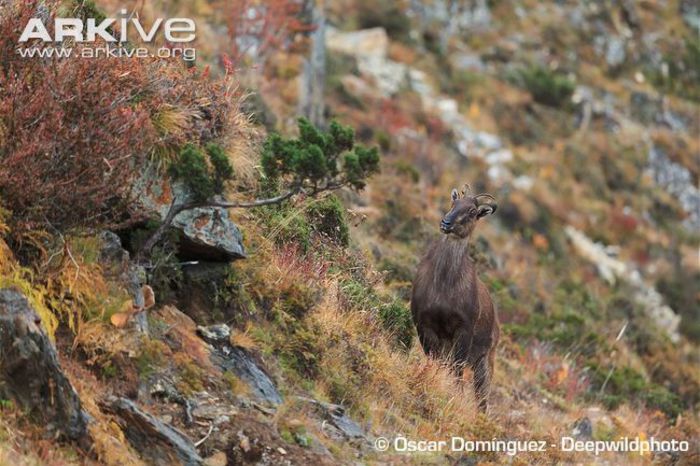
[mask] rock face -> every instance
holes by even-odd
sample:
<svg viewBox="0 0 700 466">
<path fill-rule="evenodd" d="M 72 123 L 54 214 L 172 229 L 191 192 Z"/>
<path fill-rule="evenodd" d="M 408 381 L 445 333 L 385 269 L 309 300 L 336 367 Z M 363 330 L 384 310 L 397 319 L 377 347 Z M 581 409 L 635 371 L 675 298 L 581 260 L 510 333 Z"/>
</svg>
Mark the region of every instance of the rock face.
<svg viewBox="0 0 700 466">
<path fill-rule="evenodd" d="M 232 372 L 250 386 L 252 394 L 261 401 L 273 405 L 279 405 L 283 401 L 274 383 L 245 349 L 234 346 L 229 343 L 231 331 L 226 324 L 218 324 L 207 327 L 198 327 L 197 331 L 202 338 L 213 346 L 215 350 L 212 355 L 213 361 L 223 369 Z"/>
<path fill-rule="evenodd" d="M 102 407 L 105 411 L 115 414 L 124 421 L 123 427 L 126 437 L 134 447 L 150 464 L 167 466 L 179 464 L 186 466 L 194 466 L 202 464 L 202 460 L 191 440 L 180 431 L 162 422 L 153 416 L 141 410 L 129 399 L 112 397 L 104 402 Z"/>
<path fill-rule="evenodd" d="M 344 440 L 366 440 L 367 436 L 360 426 L 346 415 L 344 406 L 321 402 L 317 400 L 298 396 L 298 400 L 311 405 L 324 420 L 329 423 L 333 430 L 330 434 L 335 436 L 339 436 Z"/>
<path fill-rule="evenodd" d="M 674 162 L 664 153 L 663 149 L 657 146 L 652 146 L 649 150 L 648 161 L 649 159 L 649 170 L 655 182 L 678 200 L 681 206 L 688 216 L 683 223 L 686 228 L 691 232 L 700 230 L 700 190 L 693 183 L 693 178 L 690 170 L 679 164 Z"/>
<path fill-rule="evenodd" d="M 61 369 L 54 346 L 40 326 L 40 319 L 27 300 L 21 293 L 12 289 L 0 289 L 0 397 L 11 399 L 33 418 L 69 439 L 76 441 L 87 441 L 87 418 L 82 410 L 79 397 Z"/>
<path fill-rule="evenodd" d="M 589 239 L 586 235 L 571 226 L 565 226 L 565 232 L 580 255 L 596 265 L 598 272 L 608 283 L 613 284 L 620 280 L 628 284 L 633 290 L 632 299 L 642 307 L 647 314 L 668 337 L 675 343 L 680 342 L 680 335 L 678 329 L 681 318 L 669 306 L 665 304 L 662 295 L 653 287 L 644 282 L 639 271 L 613 256 L 612 252 L 615 248 L 610 246 L 606 247 Z"/>
<path fill-rule="evenodd" d="M 215 261 L 226 261 L 246 257 L 240 230 L 231 220 L 227 210 L 222 208 L 208 207 L 185 210 L 175 217 L 171 226 L 181 232 L 180 253 L 184 258 Z M 146 217 L 154 220 L 161 221 L 165 218 L 174 198 L 179 203 L 188 200 L 190 195 L 184 185 L 177 183 L 172 183 L 168 180 L 163 178 L 153 170 L 143 175 L 140 185 L 140 195 L 138 201 L 141 205 Z"/>
</svg>

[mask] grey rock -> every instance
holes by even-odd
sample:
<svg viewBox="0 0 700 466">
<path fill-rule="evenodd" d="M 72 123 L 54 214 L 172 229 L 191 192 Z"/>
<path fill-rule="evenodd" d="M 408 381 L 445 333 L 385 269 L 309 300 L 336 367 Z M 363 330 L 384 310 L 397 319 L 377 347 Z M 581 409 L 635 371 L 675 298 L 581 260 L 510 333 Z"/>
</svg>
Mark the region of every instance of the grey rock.
<svg viewBox="0 0 700 466">
<path fill-rule="evenodd" d="M 99 253 L 99 262 L 105 274 L 112 278 L 116 278 L 125 271 L 128 265 L 130 255 L 122 246 L 121 240 L 118 235 L 110 231 L 103 231 L 100 235 L 101 247 Z"/>
<path fill-rule="evenodd" d="M 344 436 L 346 440 L 363 439 L 367 440 L 367 436 L 363 429 L 354 421 L 346 415 L 344 406 L 329 403 L 325 403 L 314 399 L 303 397 L 297 397 L 300 401 L 311 404 L 324 420 L 328 422 Z"/>
<path fill-rule="evenodd" d="M 655 182 L 678 200 L 682 208 L 688 215 L 684 222 L 684 226 L 690 231 L 696 231 L 700 230 L 700 190 L 694 185 L 692 174 L 689 169 L 671 160 L 665 152 L 658 146 L 652 145 L 649 150 L 648 156 L 649 164 L 649 169 Z"/>
<path fill-rule="evenodd" d="M 688 124 L 685 117 L 676 113 L 668 108 L 662 97 L 653 97 L 646 93 L 637 91 L 630 94 L 630 111 L 633 117 L 642 123 L 647 124 L 653 124 L 666 126 L 676 132 L 685 132 L 688 128 Z"/>
<path fill-rule="evenodd" d="M 203 207 L 183 211 L 175 217 L 172 227 L 181 232 L 180 255 L 186 258 L 217 261 L 226 261 L 246 257 L 241 232 L 231 219 L 226 209 L 215 207 Z M 158 221 L 165 219 L 174 198 L 178 203 L 187 202 L 192 198 L 188 189 L 181 183 L 172 183 L 166 179 L 154 168 L 150 168 L 142 176 L 137 188 L 140 193 L 138 201 L 146 218 Z"/>
<path fill-rule="evenodd" d="M 194 466 L 201 465 L 203 461 L 199 455 L 194 444 L 185 434 L 148 413 L 144 412 L 133 402 L 124 398 L 110 397 L 100 404 L 103 410 L 119 417 L 126 437 L 134 448 L 151 464 L 159 466 L 169 466 L 175 464 L 180 464 L 186 466 Z"/>
<path fill-rule="evenodd" d="M 226 209 L 208 207 L 186 210 L 176 216 L 172 225 L 184 234 L 184 241 L 180 245 L 180 253 L 189 258 L 207 260 L 228 260 L 246 257 L 241 233 L 237 226 L 232 222 Z"/>
<path fill-rule="evenodd" d="M 245 349 L 228 345 L 221 349 L 221 354 L 224 361 L 220 364 L 223 369 L 231 371 L 249 385 L 253 394 L 262 401 L 275 405 L 281 404 L 283 400 L 274 383 L 269 377 Z"/>
<path fill-rule="evenodd" d="M 214 344 L 221 343 L 228 343 L 231 332 L 231 330 L 229 326 L 225 324 L 217 324 L 209 326 L 198 326 L 197 331 L 200 336 L 210 343 Z"/>
<path fill-rule="evenodd" d="M 231 345 L 229 339 L 231 331 L 226 324 L 219 324 L 206 327 L 200 326 L 196 329 L 202 338 L 213 346 L 212 359 L 214 363 L 223 369 L 232 372 L 249 386 L 253 395 L 261 401 L 275 406 L 281 404 L 283 400 L 274 383 L 268 375 L 245 349 Z"/>
<path fill-rule="evenodd" d="M 13 400 L 32 418 L 54 429 L 67 438 L 74 441 L 87 442 L 87 415 L 83 412 L 78 395 L 63 372 L 58 360 L 56 349 L 41 327 L 40 318 L 32 308 L 24 295 L 13 289 L 0 289 L 0 397 Z"/>
<path fill-rule="evenodd" d="M 572 436 L 579 440 L 588 440 L 592 439 L 593 430 L 591 420 L 587 417 L 583 417 L 575 421 L 571 432 Z"/>
<path fill-rule="evenodd" d="M 480 56 L 476 54 L 464 53 L 458 53 L 450 56 L 450 61 L 453 67 L 459 70 L 466 70 L 470 71 L 483 72 L 485 69 L 485 65 Z"/>
<path fill-rule="evenodd" d="M 607 41 L 605 52 L 605 59 L 609 68 L 617 68 L 624 64 L 626 57 L 626 44 L 624 39 L 616 36 L 612 36 Z"/>
<path fill-rule="evenodd" d="M 690 28 L 694 29 L 698 33 L 700 33 L 700 3 L 696 0 L 682 0 L 680 3 L 679 8 L 683 19 Z"/>
</svg>

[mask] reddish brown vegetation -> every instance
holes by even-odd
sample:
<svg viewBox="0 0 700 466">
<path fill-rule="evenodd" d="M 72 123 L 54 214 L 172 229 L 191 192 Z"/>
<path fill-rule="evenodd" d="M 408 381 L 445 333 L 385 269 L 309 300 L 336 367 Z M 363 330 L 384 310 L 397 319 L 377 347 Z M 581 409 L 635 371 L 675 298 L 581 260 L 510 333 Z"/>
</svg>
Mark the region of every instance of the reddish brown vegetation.
<svg viewBox="0 0 700 466">
<path fill-rule="evenodd" d="M 177 61 L 117 58 L 83 59 L 75 56 L 70 58 L 24 58 L 15 52 L 21 30 L 37 9 L 31 1 L 8 8 L 0 18 L 0 199 L 12 212 L 12 231 L 17 237 L 36 228 L 65 231 L 87 226 L 97 228 L 131 221 L 135 214 L 129 210 L 134 196 L 134 184 L 149 159 L 161 149 L 175 149 L 186 142 L 201 143 L 220 136 L 226 126 L 231 99 L 225 95 L 232 89 L 225 82 L 211 83 L 195 71 L 188 70 Z"/>
<path fill-rule="evenodd" d="M 223 10 L 227 12 L 226 20 L 228 28 L 228 34 L 231 39 L 231 49 L 230 58 L 225 59 L 227 69 L 240 61 L 247 52 L 253 51 L 258 59 L 263 59 L 268 51 L 282 49 L 295 33 L 313 30 L 313 26 L 303 20 L 303 14 L 304 2 L 299 0 L 269 0 L 264 2 L 257 0 L 236 0 L 232 2 L 224 2 Z"/>
</svg>

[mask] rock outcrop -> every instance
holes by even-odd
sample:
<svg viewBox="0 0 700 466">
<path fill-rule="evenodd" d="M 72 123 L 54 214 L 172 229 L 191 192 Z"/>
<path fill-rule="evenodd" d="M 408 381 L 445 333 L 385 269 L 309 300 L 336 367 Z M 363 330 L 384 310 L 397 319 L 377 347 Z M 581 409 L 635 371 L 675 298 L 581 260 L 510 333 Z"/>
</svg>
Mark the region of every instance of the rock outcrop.
<svg viewBox="0 0 700 466">
<path fill-rule="evenodd" d="M 181 235 L 179 249 L 181 256 L 191 259 L 215 261 L 226 261 L 246 257 L 241 232 L 231 219 L 226 209 L 215 207 L 202 207 L 184 211 L 177 215 L 172 223 L 172 227 L 179 231 Z M 179 203 L 187 201 L 190 195 L 185 186 L 179 183 L 172 183 L 152 171 L 143 175 L 138 201 L 146 217 L 156 221 L 164 220 L 174 199 Z"/>
<path fill-rule="evenodd" d="M 186 435 L 169 425 L 162 422 L 152 415 L 143 411 L 131 401 L 124 398 L 110 397 L 102 403 L 102 409 L 119 417 L 123 422 L 123 429 L 127 438 L 131 444 L 150 464 L 168 466 L 172 465 L 195 466 L 202 464 L 202 459 L 199 455 L 194 444 Z"/>
<path fill-rule="evenodd" d="M 231 329 L 223 323 L 206 327 L 198 326 L 197 331 L 202 338 L 213 346 L 212 361 L 224 370 L 230 371 L 250 386 L 252 394 L 261 401 L 274 406 L 281 404 L 283 400 L 274 383 L 270 378 L 245 349 L 230 344 Z"/>
<path fill-rule="evenodd" d="M 64 374 L 60 365 L 55 347 L 41 327 L 40 319 L 24 295 L 13 289 L 0 289 L 0 398 L 5 398 L 13 401 L 39 423 L 45 424 L 48 430 L 73 441 L 87 442 L 87 417 L 82 409 L 80 399 L 70 382 Z"/>
</svg>

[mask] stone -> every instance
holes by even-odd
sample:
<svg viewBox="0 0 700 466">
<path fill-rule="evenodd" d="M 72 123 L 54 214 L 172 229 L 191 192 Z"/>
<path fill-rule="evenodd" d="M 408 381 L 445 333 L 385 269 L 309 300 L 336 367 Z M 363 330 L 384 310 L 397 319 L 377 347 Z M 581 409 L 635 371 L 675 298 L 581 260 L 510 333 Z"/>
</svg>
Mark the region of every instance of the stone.
<svg viewBox="0 0 700 466">
<path fill-rule="evenodd" d="M 700 191 L 693 182 L 693 176 L 689 169 L 678 163 L 672 161 L 664 151 L 656 145 L 652 145 L 649 150 L 648 156 L 649 170 L 655 182 L 678 200 L 681 207 L 687 214 L 687 218 L 684 219 L 683 224 L 691 232 L 700 230 Z"/>
<path fill-rule="evenodd" d="M 632 290 L 632 298 L 668 337 L 673 342 L 677 344 L 680 340 L 679 328 L 681 317 L 665 304 L 662 295 L 653 287 L 644 282 L 638 270 L 620 259 L 611 256 L 609 247 L 593 241 L 580 231 L 568 224 L 564 230 L 578 253 L 596 266 L 599 275 L 609 283 L 614 284 L 619 280 L 626 282 Z"/>
<path fill-rule="evenodd" d="M 362 428 L 354 421 L 347 416 L 343 406 L 319 401 L 314 399 L 303 397 L 297 397 L 298 400 L 312 405 L 324 420 L 328 422 L 342 434 L 347 440 L 360 439 L 368 439 Z"/>
<path fill-rule="evenodd" d="M 274 406 L 282 404 L 282 398 L 272 380 L 258 364 L 247 350 L 231 345 L 230 340 L 231 330 L 226 324 L 219 324 L 206 327 L 201 326 L 197 328 L 198 334 L 213 347 L 212 356 L 212 362 L 221 368 L 232 372 L 250 387 L 251 393 L 259 400 Z"/>
<path fill-rule="evenodd" d="M 695 0 L 682 0 L 680 3 L 679 8 L 683 19 L 688 26 L 696 31 L 696 33 L 700 33 L 700 4 Z"/>
<path fill-rule="evenodd" d="M 227 466 L 228 460 L 225 452 L 217 451 L 217 452 L 208 457 L 204 461 L 204 466 Z"/>
<path fill-rule="evenodd" d="M 13 289 L 0 289 L 0 398 L 13 400 L 29 417 L 57 432 L 65 438 L 87 444 L 87 429 L 88 417 L 83 411 L 78 395 L 62 370 L 55 347 L 42 328 L 40 319 L 24 295 Z"/>
<path fill-rule="evenodd" d="M 612 36 L 607 40 L 605 52 L 605 59 L 609 68 L 619 68 L 626 60 L 626 44 L 624 39 L 616 36 Z"/>
<path fill-rule="evenodd" d="M 225 324 L 217 324 L 209 326 L 198 326 L 197 329 L 198 334 L 207 341 L 211 343 L 215 343 L 228 342 L 231 334 L 231 330 L 229 326 Z"/>
<path fill-rule="evenodd" d="M 154 416 L 141 410 L 134 402 L 125 398 L 110 397 L 100 403 L 102 410 L 118 417 L 120 426 L 129 442 L 149 464 L 160 466 L 180 465 L 187 466 L 199 466 L 204 462 L 198 453 L 194 444 L 185 434 L 158 419 Z"/>
<path fill-rule="evenodd" d="M 215 207 L 201 207 L 183 211 L 176 216 L 171 226 L 180 232 L 179 254 L 185 260 L 207 260 L 223 262 L 246 257 L 245 251 L 242 241 L 242 235 L 240 231 L 230 218 L 227 209 Z M 144 173 L 139 181 L 137 188 L 140 193 L 137 200 L 145 217 L 150 220 L 161 221 L 165 219 L 174 199 L 179 203 L 186 202 L 191 198 L 191 194 L 183 183 L 173 182 L 159 174 L 155 168 L 151 168 Z"/>
<path fill-rule="evenodd" d="M 389 43 L 388 35 L 383 28 L 378 27 L 369 29 L 347 32 L 341 32 L 332 28 L 327 28 L 326 39 L 327 49 L 333 52 L 341 53 L 358 58 L 376 58 L 384 60 L 387 56 Z"/>
<path fill-rule="evenodd" d="M 585 416 L 575 421 L 571 433 L 577 440 L 588 440 L 592 439 L 593 430 L 591 420 Z"/>
</svg>

